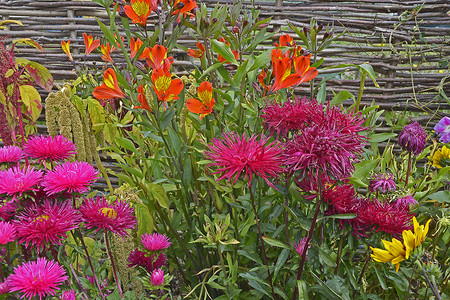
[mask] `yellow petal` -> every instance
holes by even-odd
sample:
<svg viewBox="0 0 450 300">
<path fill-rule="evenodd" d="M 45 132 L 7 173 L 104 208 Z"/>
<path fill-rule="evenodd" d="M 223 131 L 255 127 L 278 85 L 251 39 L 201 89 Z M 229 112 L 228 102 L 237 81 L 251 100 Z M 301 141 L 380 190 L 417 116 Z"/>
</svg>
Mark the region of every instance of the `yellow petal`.
<svg viewBox="0 0 450 300">
<path fill-rule="evenodd" d="M 406 252 L 405 256 L 407 260 L 409 257 L 410 252 L 411 252 L 414 250 L 415 246 L 415 237 L 413 233 L 409 230 L 404 230 L 402 234 L 406 251 Z"/>
<path fill-rule="evenodd" d="M 392 264 L 398 264 L 406 258 L 403 256 L 398 256 L 396 257 L 392 260 Z"/>
<path fill-rule="evenodd" d="M 431 219 L 429 219 L 426 224 L 425 226 L 425 230 L 424 228 L 422 236 L 421 240 L 421 244 L 423 242 L 429 230 L 429 225 L 431 221 Z"/>
<path fill-rule="evenodd" d="M 397 263 L 396 266 L 396 274 L 398 272 L 400 265 L 400 263 Z"/>
<path fill-rule="evenodd" d="M 375 261 L 380 262 L 391 262 L 394 257 L 389 251 L 384 250 L 377 248 L 371 248 L 374 253 L 370 255 Z"/>
</svg>

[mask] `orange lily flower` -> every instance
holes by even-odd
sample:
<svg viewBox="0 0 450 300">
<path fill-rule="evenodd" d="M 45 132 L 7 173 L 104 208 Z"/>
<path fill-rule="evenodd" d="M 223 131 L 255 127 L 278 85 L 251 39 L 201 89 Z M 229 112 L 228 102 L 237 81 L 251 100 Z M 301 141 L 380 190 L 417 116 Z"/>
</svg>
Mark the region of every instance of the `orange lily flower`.
<svg viewBox="0 0 450 300">
<path fill-rule="evenodd" d="M 270 90 L 271 86 L 270 85 L 266 85 L 265 82 L 266 78 L 268 77 L 265 69 L 262 69 L 260 73 L 257 77 L 257 79 L 259 83 L 264 89 L 264 96 L 266 91 Z"/>
<path fill-rule="evenodd" d="M 73 58 L 70 52 L 70 44 L 71 40 L 66 41 L 68 42 L 62 41 L 61 40 L 61 45 L 62 49 L 66 54 L 69 58 L 70 61 L 73 61 Z"/>
<path fill-rule="evenodd" d="M 173 57 L 167 57 L 167 48 L 163 46 L 159 45 L 155 45 L 153 48 L 149 48 L 148 59 L 147 57 L 147 62 L 151 68 L 155 69 L 154 70 L 163 68 L 164 72 L 168 72 L 173 61 Z"/>
<path fill-rule="evenodd" d="M 85 46 L 85 55 L 87 55 L 89 54 L 100 46 L 100 40 L 98 39 L 94 40 L 93 36 L 91 35 L 87 35 L 86 33 L 82 33 L 83 37 Z"/>
<path fill-rule="evenodd" d="M 283 34 L 285 35 L 281 35 L 279 39 L 279 45 L 278 43 L 274 43 L 274 46 L 277 47 L 292 47 L 296 45 L 296 44 L 297 43 L 293 42 L 293 38 L 288 34 Z"/>
<path fill-rule="evenodd" d="M 200 60 L 203 56 L 205 51 L 204 45 L 200 42 L 197 42 L 196 46 L 197 46 L 199 50 L 189 49 L 188 50 L 187 54 L 192 57 L 196 58 L 200 58 Z"/>
<path fill-rule="evenodd" d="M 113 63 L 114 62 L 110 55 L 112 51 L 108 42 L 106 45 L 101 45 L 101 51 L 103 55 L 101 58 L 102 58 L 102 60 Z"/>
<path fill-rule="evenodd" d="M 236 50 L 231 50 L 234 55 L 234 56 L 237 61 L 239 58 L 239 52 Z M 222 36 L 218 41 L 226 44 L 229 46 L 230 46 L 230 43 L 226 41 Z M 218 60 L 221 62 L 227 62 L 225 58 L 224 58 L 220 55 L 218 55 Z"/>
<path fill-rule="evenodd" d="M 130 46 L 131 52 L 130 57 L 133 59 L 141 47 L 142 47 L 143 43 L 138 37 L 136 41 L 135 41 L 134 37 L 131 37 Z M 149 54 L 149 50 L 146 46 L 145 48 L 140 55 L 139 59 L 145 59 Z"/>
<path fill-rule="evenodd" d="M 151 79 L 153 83 L 155 88 L 155 92 L 157 96 L 159 101 L 162 101 L 164 105 L 168 101 L 176 100 L 180 98 L 178 96 L 184 88 L 184 85 L 180 79 L 176 79 L 172 80 L 171 78 L 172 74 L 168 71 L 166 72 L 162 69 L 155 69 L 152 74 Z"/>
<path fill-rule="evenodd" d="M 126 15 L 131 19 L 133 23 L 139 24 L 143 27 L 146 27 L 147 20 L 152 10 L 156 12 L 157 10 L 157 0 L 131 0 L 130 3 L 132 5 L 127 5 L 124 7 Z"/>
<path fill-rule="evenodd" d="M 200 114 L 200 120 L 205 116 L 213 112 L 213 108 L 215 101 L 212 97 L 213 93 L 212 87 L 210 82 L 205 81 L 202 82 L 197 90 L 199 100 L 192 98 L 187 101 L 186 105 L 189 111 L 195 113 Z"/>
<path fill-rule="evenodd" d="M 133 106 L 134 109 L 139 108 L 145 109 L 151 112 L 154 110 L 149 106 L 147 99 L 145 95 L 143 84 L 142 85 L 138 87 L 138 98 L 137 96 L 138 101 L 142 104 L 139 106 Z"/>
<path fill-rule="evenodd" d="M 194 14 L 189 11 L 193 10 L 193 9 L 198 7 L 195 0 L 175 0 L 173 7 L 173 10 L 172 15 L 178 15 L 177 20 L 178 23 L 180 20 L 180 16 L 182 16 L 186 19 L 188 15 L 190 17 L 188 18 L 193 18 Z"/>
<path fill-rule="evenodd" d="M 114 46 L 111 47 L 111 52 L 117 49 L 120 49 L 121 47 L 117 36 L 115 32 L 114 34 L 114 38 L 116 43 L 117 48 Z M 121 36 L 120 37 L 122 41 L 123 44 L 124 42 L 124 38 L 125 37 Z"/>
<path fill-rule="evenodd" d="M 123 93 L 119 87 L 116 75 L 113 69 L 109 68 L 105 71 L 104 76 L 104 83 L 100 86 L 96 87 L 93 92 L 94 97 L 97 99 L 101 100 L 115 98 L 124 98 L 125 94 Z"/>
</svg>

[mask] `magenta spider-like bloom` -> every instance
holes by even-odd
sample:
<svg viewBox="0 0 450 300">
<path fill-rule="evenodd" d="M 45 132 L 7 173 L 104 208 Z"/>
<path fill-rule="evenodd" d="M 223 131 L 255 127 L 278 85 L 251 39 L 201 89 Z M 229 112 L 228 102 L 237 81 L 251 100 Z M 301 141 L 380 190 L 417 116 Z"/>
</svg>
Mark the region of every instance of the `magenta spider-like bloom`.
<svg viewBox="0 0 450 300">
<path fill-rule="evenodd" d="M 91 185 L 98 177 L 98 171 L 95 170 L 93 166 L 85 162 L 78 162 L 66 162 L 57 166 L 46 174 L 42 183 L 46 192 L 50 195 L 64 191 L 82 193 L 88 191 Z"/>
<path fill-rule="evenodd" d="M 130 206 L 128 202 L 118 200 L 110 204 L 104 197 L 97 197 L 96 199 L 90 198 L 85 199 L 79 210 L 82 216 L 82 219 L 85 223 L 86 229 L 95 228 L 96 232 L 100 230 L 106 231 L 110 231 L 123 237 L 128 234 L 126 230 L 128 229 L 132 229 L 138 224 L 134 212 L 134 208 Z"/>
<path fill-rule="evenodd" d="M 276 132 L 278 137 L 279 135 L 286 136 L 291 131 L 297 131 L 302 129 L 307 126 L 308 123 L 315 119 L 314 117 L 321 109 L 316 100 L 306 100 L 306 98 L 300 99 L 298 98 L 294 101 L 290 99 L 282 105 L 277 102 L 274 102 L 266 105 L 262 112 L 261 117 L 264 118 L 264 123 L 272 132 Z"/>
<path fill-rule="evenodd" d="M 358 218 L 363 224 L 371 227 L 372 231 L 383 231 L 395 236 L 401 236 L 404 229 L 407 230 L 414 228 L 411 224 L 413 215 L 410 211 L 409 207 L 395 205 L 395 203 L 390 203 L 387 201 L 383 203 L 375 199 L 366 199 L 366 205 L 362 206 L 358 213 Z"/>
<path fill-rule="evenodd" d="M 21 169 L 20 167 L 15 167 L 0 171 L 0 194 L 6 193 L 9 196 L 13 196 L 22 195 L 22 193 L 30 191 L 35 191 L 36 189 L 32 187 L 38 184 L 41 180 L 43 175 L 40 170 L 36 170 L 32 167 L 27 169 L 25 168 Z"/>
<path fill-rule="evenodd" d="M 60 300 L 76 300 L 76 294 L 74 290 L 67 290 L 69 291 L 64 291 L 61 296 Z"/>
<path fill-rule="evenodd" d="M 41 135 L 39 136 L 35 136 L 31 138 L 25 143 L 24 148 L 24 153 L 29 157 L 38 159 L 40 161 L 44 161 L 48 160 L 53 161 L 66 160 L 77 153 L 74 143 L 62 135 L 58 135 L 54 137 Z"/>
<path fill-rule="evenodd" d="M 293 246 L 296 252 L 301 256 L 302 256 L 306 243 L 307 238 L 305 237 L 301 239 L 300 240 L 300 241 L 295 242 Z M 306 251 L 306 254 L 305 259 L 307 262 L 307 254 L 310 247 L 309 245 Z"/>
<path fill-rule="evenodd" d="M 220 168 L 212 174 L 222 173 L 218 180 L 227 178 L 230 182 L 234 178 L 233 184 L 237 181 L 241 173 L 245 174 L 244 179 L 248 181 L 248 187 L 251 184 L 253 176 L 256 175 L 262 178 L 272 187 L 275 187 L 268 179 L 268 177 L 278 177 L 283 171 L 281 154 L 282 150 L 273 143 L 266 145 L 268 138 L 261 136 L 260 141 L 255 134 L 248 138 L 245 133 L 241 137 L 235 133 L 229 132 L 224 134 L 222 139 L 214 138 L 212 142 L 213 144 L 209 146 L 209 150 L 206 154 L 208 158 L 215 162 L 211 164 Z"/>
<path fill-rule="evenodd" d="M 167 248 L 171 245 L 171 242 L 169 242 L 169 238 L 164 234 L 153 233 L 153 234 L 144 233 L 141 238 L 141 241 L 145 249 L 152 252 L 159 251 L 163 250 Z"/>
<path fill-rule="evenodd" d="M 427 135 L 424 130 L 417 121 L 410 124 L 405 126 L 402 131 L 399 135 L 399 144 L 403 149 L 416 155 L 420 154 L 424 149 L 426 145 L 426 139 Z"/>
<path fill-rule="evenodd" d="M 3 281 L 5 282 L 0 282 L 0 296 L 1 294 L 5 294 L 9 293 L 10 287 L 8 280 Z"/>
<path fill-rule="evenodd" d="M 418 205 L 418 201 L 411 195 L 407 195 L 407 196 L 399 198 L 393 204 L 397 206 L 410 208 L 415 206 Z"/>
<path fill-rule="evenodd" d="M 34 204 L 27 208 L 17 216 L 17 220 L 13 221 L 17 231 L 17 235 L 20 243 L 25 243 L 26 248 L 29 245 L 35 246 L 39 252 L 43 250 L 46 245 L 61 245 L 63 238 L 67 237 L 66 232 L 75 229 L 80 221 L 77 212 L 73 207 L 69 201 L 59 204 L 56 202 L 45 200 L 42 205 Z"/>
<path fill-rule="evenodd" d="M 385 193 L 390 192 L 396 189 L 396 184 L 394 179 L 394 175 L 386 173 L 387 174 L 375 174 L 369 183 L 369 187 L 368 187 L 370 192 L 374 192 L 376 191 L 380 193 Z"/>
<path fill-rule="evenodd" d="M 129 254 L 128 261 L 129 262 L 128 267 L 140 266 L 144 268 L 148 273 L 152 273 L 155 269 L 162 267 L 166 262 L 166 257 L 163 253 L 155 254 L 150 254 L 149 256 L 145 256 L 148 254 L 144 252 L 137 249 L 133 251 Z"/>
<path fill-rule="evenodd" d="M 15 240 L 16 236 L 16 230 L 13 224 L 4 221 L 0 221 L 0 245 L 3 245 Z"/>
<path fill-rule="evenodd" d="M 23 153 L 22 149 L 16 146 L 9 145 L 11 146 L 7 146 L 0 148 L 0 163 L 11 162 L 16 163 L 14 162 L 19 162 L 23 157 Z"/>
<path fill-rule="evenodd" d="M 440 137 L 440 141 L 444 143 L 450 143 L 450 118 L 445 116 L 435 125 L 434 130 L 439 137 Z"/>
<path fill-rule="evenodd" d="M 162 286 L 164 282 L 164 271 L 161 269 L 157 269 L 153 271 L 151 275 L 151 283 L 155 286 Z"/>
<path fill-rule="evenodd" d="M 59 290 L 59 286 L 68 278 L 64 269 L 55 261 L 48 261 L 46 258 L 40 257 L 36 261 L 26 262 L 19 266 L 15 267 L 14 271 L 15 272 L 8 277 L 8 282 L 10 286 L 10 292 L 18 291 L 23 294 L 21 298 L 28 297 L 29 300 L 38 295 L 40 300 L 49 295 L 55 295 L 56 290 Z"/>
</svg>

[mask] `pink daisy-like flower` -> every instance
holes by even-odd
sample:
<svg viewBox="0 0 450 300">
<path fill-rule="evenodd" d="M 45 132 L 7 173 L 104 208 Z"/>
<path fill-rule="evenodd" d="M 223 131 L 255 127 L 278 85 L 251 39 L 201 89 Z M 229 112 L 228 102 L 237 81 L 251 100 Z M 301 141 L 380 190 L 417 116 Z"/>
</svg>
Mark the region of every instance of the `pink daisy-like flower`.
<svg viewBox="0 0 450 300">
<path fill-rule="evenodd" d="M 61 296 L 60 299 L 61 300 L 76 300 L 76 294 L 74 290 L 70 290 L 68 291 L 64 291 Z"/>
<path fill-rule="evenodd" d="M 0 218 L 1 218 L 5 221 L 9 221 L 10 219 L 16 215 L 16 211 L 18 207 L 18 204 L 13 200 L 7 201 L 7 199 L 3 199 L 5 200 L 0 200 Z"/>
<path fill-rule="evenodd" d="M 42 136 L 35 136 L 31 138 L 25 143 L 24 148 L 24 153 L 29 157 L 38 159 L 40 161 L 44 161 L 48 160 L 53 161 L 66 160 L 77 153 L 74 143 L 62 135 L 58 135 L 54 137 L 40 135 Z"/>
<path fill-rule="evenodd" d="M 418 205 L 418 201 L 411 195 L 407 195 L 407 196 L 397 199 L 394 203 L 394 205 L 410 208 L 415 206 Z"/>
<path fill-rule="evenodd" d="M 9 284 L 8 280 L 3 281 L 5 282 L 0 282 L 0 296 L 1 294 L 5 294 L 9 293 L 10 288 L 10 284 Z"/>
<path fill-rule="evenodd" d="M 151 283 L 155 286 L 162 286 L 164 282 L 164 271 L 161 269 L 157 269 L 153 271 L 151 275 Z"/>
<path fill-rule="evenodd" d="M 405 126 L 402 131 L 399 135 L 399 144 L 403 149 L 416 155 L 420 154 L 424 149 L 426 145 L 426 139 L 427 135 L 424 130 L 417 121 L 410 124 Z"/>
<path fill-rule="evenodd" d="M 385 173 L 387 174 L 375 174 L 371 180 L 370 180 L 368 189 L 372 193 L 376 191 L 383 194 L 387 192 L 390 192 L 396 189 L 396 185 L 393 174 L 389 174 Z"/>
<path fill-rule="evenodd" d="M 161 267 L 165 264 L 166 260 L 166 256 L 162 253 L 156 254 L 157 256 L 155 260 L 154 256 L 156 255 L 150 254 L 150 256 L 145 256 L 148 254 L 144 252 L 137 249 L 133 251 L 129 254 L 128 261 L 129 262 L 128 267 L 140 266 L 144 268 L 148 273 L 152 273 L 153 271 L 154 270 Z"/>
<path fill-rule="evenodd" d="M 76 210 L 72 206 L 69 201 L 59 204 L 56 202 L 45 200 L 42 205 L 34 204 L 27 208 L 17 216 L 17 220 L 13 221 L 17 231 L 17 236 L 20 243 L 25 243 L 26 248 L 29 245 L 35 246 L 40 253 L 45 247 L 45 245 L 61 245 L 63 238 L 67 237 L 66 232 L 77 228 L 79 221 L 79 217 Z"/>
<path fill-rule="evenodd" d="M 23 294 L 21 298 L 27 297 L 29 300 L 36 296 L 42 299 L 49 295 L 55 295 L 56 290 L 59 290 L 59 286 L 68 278 L 64 269 L 55 261 L 48 261 L 46 258 L 40 257 L 35 261 L 27 262 L 14 268 L 14 273 L 9 276 L 8 281 L 10 288 L 10 292 L 14 292 L 17 291 Z"/>
<path fill-rule="evenodd" d="M 294 246 L 295 251 L 301 256 L 302 256 L 306 243 L 307 238 L 305 237 L 299 241 L 295 242 L 293 248 Z M 307 256 L 308 251 L 310 247 L 310 245 L 306 251 L 306 254 Z M 305 257 L 306 262 L 308 260 L 306 255 Z"/>
<path fill-rule="evenodd" d="M 283 171 L 281 154 L 282 150 L 273 143 L 266 145 L 268 138 L 261 136 L 260 141 L 255 134 L 248 138 L 245 133 L 241 137 L 233 132 L 228 132 L 223 135 L 222 139 L 214 138 L 212 141 L 213 144 L 209 146 L 209 150 L 206 154 L 208 158 L 215 162 L 209 165 L 219 167 L 219 169 L 212 174 L 222 173 L 218 180 L 227 178 L 230 182 L 234 178 L 233 184 L 237 181 L 241 173 L 244 173 L 244 179 L 248 180 L 248 187 L 251 184 L 253 176 L 256 175 L 262 178 L 272 187 L 275 187 L 268 179 L 268 177 L 278 177 Z"/>
<path fill-rule="evenodd" d="M 98 171 L 95 170 L 93 166 L 85 162 L 78 162 L 66 162 L 57 166 L 46 174 L 42 183 L 46 192 L 50 195 L 65 191 L 82 193 L 88 191 L 91 185 L 98 177 Z"/>
<path fill-rule="evenodd" d="M 37 190 L 33 186 L 37 185 L 41 180 L 43 175 L 41 171 L 36 170 L 32 167 L 27 169 L 22 169 L 19 167 L 15 167 L 1 171 L 0 172 L 0 194 L 5 193 L 9 196 L 13 196 L 22 195 L 22 193 Z"/>
<path fill-rule="evenodd" d="M 12 224 L 8 222 L 0 221 L 0 244 L 3 245 L 15 240 L 16 236 L 16 230 L 13 224 Z"/>
<path fill-rule="evenodd" d="M 434 126 L 434 130 L 439 137 L 440 137 L 440 141 L 444 143 L 450 143 L 450 118 L 445 116 Z"/>
<path fill-rule="evenodd" d="M 16 146 L 9 145 L 11 146 L 7 146 L 0 148 L 0 163 L 11 162 L 19 162 L 23 157 L 23 153 L 22 149 Z"/>
<path fill-rule="evenodd" d="M 138 224 L 134 212 L 134 208 L 130 206 L 128 202 L 118 200 L 113 203 L 109 203 L 104 197 L 98 197 L 95 199 L 91 198 L 85 199 L 79 210 L 82 216 L 82 219 L 85 223 L 86 229 L 95 228 L 96 232 L 100 230 L 110 231 L 123 237 L 128 234 L 125 229 L 132 229 Z"/>
<path fill-rule="evenodd" d="M 152 252 L 159 251 L 163 250 L 167 248 L 171 245 L 171 242 L 169 242 L 169 238 L 164 234 L 153 233 L 153 234 L 144 233 L 141 238 L 141 241 L 145 249 Z"/>
</svg>

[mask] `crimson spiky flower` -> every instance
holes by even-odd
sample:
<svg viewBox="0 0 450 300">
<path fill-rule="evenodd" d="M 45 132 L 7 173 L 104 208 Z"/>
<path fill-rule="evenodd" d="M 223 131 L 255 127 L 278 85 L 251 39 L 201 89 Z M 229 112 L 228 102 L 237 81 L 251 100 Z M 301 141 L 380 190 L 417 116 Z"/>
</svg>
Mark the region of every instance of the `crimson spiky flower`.
<svg viewBox="0 0 450 300">
<path fill-rule="evenodd" d="M 385 193 L 390 192 L 396 189 L 396 184 L 394 179 L 394 175 L 386 173 L 387 174 L 375 174 L 369 183 L 369 187 L 368 187 L 370 192 L 374 192 L 376 191 L 380 193 Z"/>
<path fill-rule="evenodd" d="M 0 163 L 11 162 L 19 162 L 23 157 L 23 153 L 22 149 L 16 146 L 14 146 L 10 145 L 10 146 L 1 147 L 0 150 Z"/>
<path fill-rule="evenodd" d="M 3 245 L 15 240 L 16 232 L 15 226 L 8 222 L 0 221 L 0 245 Z"/>
<path fill-rule="evenodd" d="M 24 148 L 24 153 L 29 157 L 38 159 L 40 161 L 46 161 L 48 160 L 52 162 L 55 161 L 66 160 L 77 153 L 75 146 L 73 142 L 68 140 L 65 136 L 59 135 L 54 137 L 41 135 L 39 136 L 35 136 L 31 138 L 25 143 Z"/>
<path fill-rule="evenodd" d="M 145 249 L 151 252 L 155 252 L 163 250 L 167 248 L 171 245 L 171 242 L 169 242 L 169 238 L 164 234 L 153 233 L 153 234 L 144 233 L 141 238 L 141 241 Z"/>
<path fill-rule="evenodd" d="M 18 167 L 15 167 L 1 171 L 0 172 L 0 194 L 6 193 L 9 196 L 16 196 L 29 191 L 35 191 L 36 189 L 32 187 L 37 185 L 41 180 L 42 176 L 42 172 L 31 167 L 27 169 Z"/>
<path fill-rule="evenodd" d="M 270 186 L 275 187 L 268 179 L 270 177 L 277 177 L 283 172 L 281 155 L 282 151 L 274 142 L 267 145 L 268 138 L 261 136 L 258 141 L 256 134 L 248 138 L 245 133 L 241 136 L 231 132 L 226 132 L 221 139 L 214 138 L 212 142 L 213 144 L 209 146 L 209 150 L 206 154 L 208 158 L 215 162 L 210 165 L 219 167 L 219 169 L 212 174 L 222 173 L 218 180 L 227 179 L 230 181 L 234 178 L 233 184 L 237 181 L 242 172 L 244 175 L 244 180 L 248 180 L 248 186 L 250 186 L 254 175 L 258 176 L 264 179 Z"/>
<path fill-rule="evenodd" d="M 123 237 L 123 236 L 128 235 L 126 229 L 132 229 L 138 224 L 134 212 L 134 208 L 130 206 L 128 202 L 117 200 L 111 204 L 103 197 L 97 197 L 96 199 L 90 198 L 85 199 L 79 210 L 82 216 L 82 219 L 85 223 L 86 229 L 95 228 L 96 232 L 100 230 L 105 231 L 110 231 Z"/>
<path fill-rule="evenodd" d="M 59 290 L 59 286 L 68 278 L 64 269 L 55 261 L 49 261 L 43 257 L 39 257 L 36 261 L 26 262 L 19 266 L 15 267 L 14 271 L 15 272 L 8 277 L 8 282 L 10 286 L 10 292 L 13 292 L 17 291 L 23 294 L 21 298 L 27 297 L 29 300 L 37 296 L 42 299 L 49 295 L 55 296 L 55 290 Z"/>
<path fill-rule="evenodd" d="M 148 273 L 152 273 L 153 271 L 154 270 L 161 267 L 165 264 L 166 260 L 166 256 L 162 253 L 156 254 L 150 254 L 149 256 L 145 256 L 149 254 L 144 252 L 137 249 L 133 250 L 135 251 L 130 252 L 130 254 L 128 258 L 128 263 L 129 261 L 128 267 L 140 266 L 144 268 Z"/>
<path fill-rule="evenodd" d="M 85 162 L 78 162 L 66 162 L 57 166 L 46 174 L 42 183 L 46 192 L 50 195 L 64 191 L 82 193 L 87 191 L 90 189 L 90 185 L 95 181 L 98 176 L 98 171 L 95 170 L 93 166 Z"/>
<path fill-rule="evenodd" d="M 26 247 L 35 245 L 38 251 L 42 251 L 46 245 L 61 245 L 63 239 L 67 237 L 66 232 L 77 228 L 79 221 L 79 216 L 69 201 L 59 204 L 56 202 L 45 200 L 42 205 L 34 204 L 27 208 L 17 216 L 17 220 L 13 221 L 17 231 L 17 235 L 20 243 L 25 243 Z"/>
<path fill-rule="evenodd" d="M 424 149 L 426 145 L 426 139 L 427 135 L 424 130 L 417 121 L 410 124 L 405 126 L 402 131 L 399 135 L 399 144 L 403 149 L 416 155 L 420 154 Z"/>
</svg>

